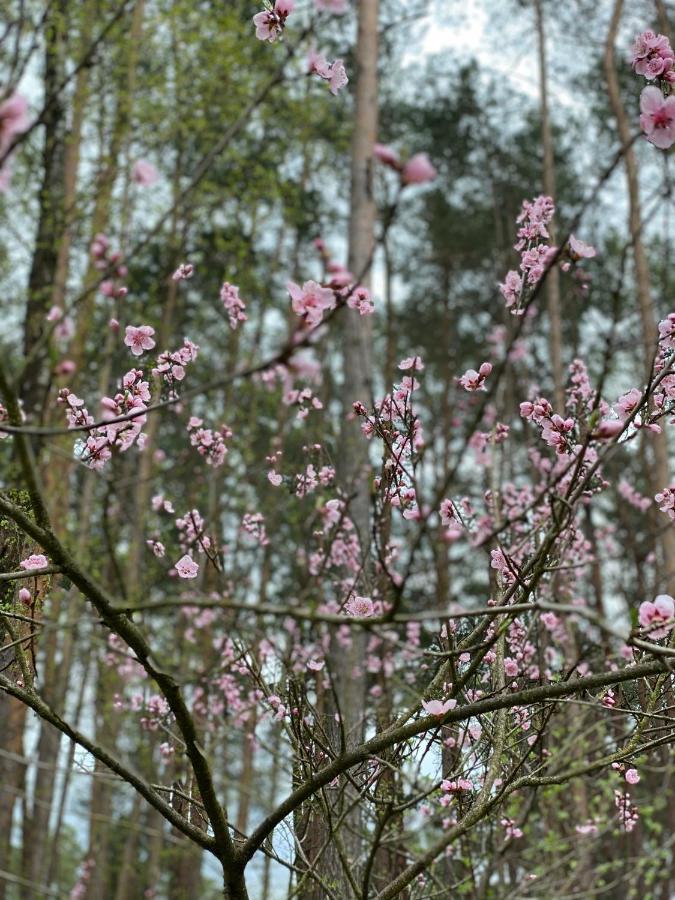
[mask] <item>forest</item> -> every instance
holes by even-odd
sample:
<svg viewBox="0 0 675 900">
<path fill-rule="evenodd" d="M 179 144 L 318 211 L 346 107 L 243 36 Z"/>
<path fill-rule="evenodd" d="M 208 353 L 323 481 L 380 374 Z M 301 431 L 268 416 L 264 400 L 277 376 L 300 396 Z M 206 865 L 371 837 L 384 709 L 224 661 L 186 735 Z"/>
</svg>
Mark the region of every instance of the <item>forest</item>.
<svg viewBox="0 0 675 900">
<path fill-rule="evenodd" d="M 0 900 L 433 900 L 671 900 L 675 895 L 675 209 L 671 149 L 675 143 L 675 2 L 659 0 L 1 0 L 0 28 Z"/>
</svg>

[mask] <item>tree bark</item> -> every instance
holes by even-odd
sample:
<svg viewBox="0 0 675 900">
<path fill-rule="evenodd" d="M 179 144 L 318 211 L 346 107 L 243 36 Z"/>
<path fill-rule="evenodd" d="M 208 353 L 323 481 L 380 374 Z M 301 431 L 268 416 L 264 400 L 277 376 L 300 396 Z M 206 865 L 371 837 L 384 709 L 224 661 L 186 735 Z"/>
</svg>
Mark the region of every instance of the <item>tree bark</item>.
<svg viewBox="0 0 675 900">
<path fill-rule="evenodd" d="M 545 194 L 556 200 L 555 168 L 548 100 L 546 45 L 542 0 L 534 0 L 538 47 L 541 129 L 543 156 L 543 189 Z M 549 321 L 549 349 L 554 388 L 554 407 L 562 416 L 565 406 L 564 385 L 565 381 L 562 357 L 562 334 L 560 280 L 558 267 L 554 266 L 549 272 L 546 283 L 546 292 Z M 556 225 L 552 221 L 548 228 L 552 245 L 556 243 Z"/>
<path fill-rule="evenodd" d="M 643 351 L 646 363 L 644 377 L 650 377 L 658 339 L 658 317 L 651 291 L 649 266 L 642 235 L 639 179 L 637 160 L 632 144 L 631 127 L 622 101 L 616 65 L 614 46 L 623 10 L 623 0 L 616 0 L 606 41 L 604 57 L 604 68 L 611 108 L 616 119 L 618 132 L 624 151 L 624 159 L 629 201 L 629 216 L 628 225 L 633 249 L 634 275 L 641 324 Z M 649 492 L 652 497 L 659 491 L 670 485 L 670 466 L 666 430 L 658 434 L 647 434 L 644 439 L 653 453 L 653 465 L 647 466 L 646 473 Z M 660 530 L 662 514 L 654 508 L 652 514 L 654 534 L 660 533 L 660 546 L 662 558 L 663 585 L 671 594 L 675 592 L 675 529 L 672 524 Z"/>
</svg>

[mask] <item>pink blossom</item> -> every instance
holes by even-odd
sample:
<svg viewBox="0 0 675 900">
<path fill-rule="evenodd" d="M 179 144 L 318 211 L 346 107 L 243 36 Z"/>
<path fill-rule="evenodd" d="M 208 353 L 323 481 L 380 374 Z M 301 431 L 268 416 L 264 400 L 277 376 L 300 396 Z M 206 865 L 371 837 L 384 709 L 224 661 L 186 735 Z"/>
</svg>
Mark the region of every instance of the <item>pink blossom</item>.
<svg viewBox="0 0 675 900">
<path fill-rule="evenodd" d="M 642 392 L 637 388 L 632 388 L 631 390 L 621 396 L 615 405 L 618 413 L 625 419 L 629 417 L 635 410 L 638 406 L 642 398 Z"/>
<path fill-rule="evenodd" d="M 130 348 L 131 352 L 134 356 L 140 356 L 144 351 L 152 349 L 155 345 L 155 341 L 153 340 L 154 330 L 151 326 L 143 325 L 141 326 L 126 326 L 125 333 L 124 344 Z"/>
<path fill-rule="evenodd" d="M 225 281 L 220 289 L 220 298 L 228 315 L 230 326 L 235 331 L 239 324 L 247 321 L 247 316 L 244 311 L 246 307 L 244 302 L 239 296 L 239 288 Z"/>
<path fill-rule="evenodd" d="M 180 578 L 192 579 L 197 577 L 199 570 L 199 566 L 190 556 L 186 554 L 179 561 L 175 563 L 175 568 Z"/>
<path fill-rule="evenodd" d="M 523 284 L 523 279 L 516 271 L 512 270 L 507 273 L 503 283 L 499 284 L 500 291 L 505 299 L 507 308 L 509 308 L 518 303 L 521 295 Z"/>
<path fill-rule="evenodd" d="M 371 315 L 374 311 L 374 305 L 372 299 L 368 290 L 364 286 L 359 286 L 350 291 L 347 301 L 347 307 L 358 310 L 360 315 Z"/>
<path fill-rule="evenodd" d="M 578 239 L 573 235 L 570 235 L 568 245 L 571 256 L 576 260 L 584 258 L 592 258 L 596 256 L 596 250 L 593 246 Z"/>
<path fill-rule="evenodd" d="M 654 80 L 672 68 L 674 55 L 668 38 L 664 35 L 647 30 L 636 37 L 632 50 L 633 56 L 632 64 L 634 70 L 637 74 L 642 75 L 648 80 Z"/>
<path fill-rule="evenodd" d="M 281 484 L 283 480 L 282 475 L 274 471 L 269 471 L 267 475 L 269 481 L 272 485 L 277 487 Z"/>
<path fill-rule="evenodd" d="M 256 28 L 256 36 L 259 40 L 273 42 L 281 35 L 285 27 L 287 18 L 294 9 L 294 0 L 276 0 L 273 9 L 267 10 L 260 12 L 253 17 L 253 21 Z"/>
<path fill-rule="evenodd" d="M 424 370 L 424 364 L 420 356 L 415 356 L 402 359 L 398 365 L 399 370 L 405 371 L 413 369 L 417 372 Z"/>
<path fill-rule="evenodd" d="M 472 369 L 466 371 L 459 380 L 460 384 L 469 392 L 473 392 L 483 388 L 485 380 L 490 374 L 492 370 L 492 365 L 488 362 L 483 362 L 477 372 Z"/>
<path fill-rule="evenodd" d="M 194 273 L 194 266 L 189 263 L 181 263 L 172 276 L 172 280 L 176 281 L 185 280 L 191 278 Z"/>
<path fill-rule="evenodd" d="M 331 63 L 321 54 L 312 48 L 309 52 L 307 62 L 309 74 L 317 74 L 324 80 L 328 82 L 330 91 L 333 95 L 337 95 L 340 90 L 346 86 L 349 80 L 347 76 L 343 61 L 338 59 Z"/>
<path fill-rule="evenodd" d="M 19 590 L 18 596 L 20 601 L 26 605 L 30 605 L 32 598 L 31 592 L 26 588 L 24 587 Z"/>
<path fill-rule="evenodd" d="M 611 440 L 622 432 L 624 428 L 624 421 L 617 419 L 602 419 L 599 423 L 593 435 L 593 437 L 599 440 Z"/>
<path fill-rule="evenodd" d="M 394 149 L 388 145 L 375 142 L 373 150 L 373 155 L 382 163 L 396 170 L 400 170 L 401 166 L 401 163 L 398 155 Z"/>
<path fill-rule="evenodd" d="M 653 602 L 647 601 L 642 602 L 639 609 L 639 625 L 648 632 L 648 636 L 657 640 L 666 636 L 673 629 L 673 619 L 675 615 L 675 601 L 668 595 L 658 595 Z M 670 622 L 663 627 L 652 627 L 662 625 Z"/>
<path fill-rule="evenodd" d="M 649 141 L 661 149 L 669 149 L 675 142 L 675 94 L 665 98 L 660 89 L 654 86 L 649 86 L 643 89 L 640 99 L 640 124 Z"/>
<path fill-rule="evenodd" d="M 457 706 L 457 699 L 450 698 L 444 701 L 442 701 L 433 699 L 428 701 L 422 701 L 422 707 L 428 714 L 437 717 L 442 717 L 449 711 L 453 709 Z"/>
<path fill-rule="evenodd" d="M 356 617 L 369 617 L 374 615 L 374 604 L 372 599 L 355 595 L 349 599 L 344 608 L 349 615 Z"/>
<path fill-rule="evenodd" d="M 675 520 L 675 486 L 670 486 L 672 487 L 665 488 L 654 497 L 659 506 L 660 511 L 666 513 L 671 520 Z"/>
<path fill-rule="evenodd" d="M 426 153 L 418 153 L 411 157 L 404 165 L 401 176 L 402 183 L 405 185 L 412 184 L 420 184 L 434 180 L 437 176 L 437 171 L 431 163 Z"/>
<path fill-rule="evenodd" d="M 14 93 L 0 104 L 0 154 L 4 154 L 16 136 L 27 130 L 29 122 L 28 115 L 28 106 L 26 98 L 18 93 Z"/>
<path fill-rule="evenodd" d="M 638 772 L 635 768 L 629 768 L 625 774 L 625 778 L 626 782 L 632 785 L 636 785 L 640 780 L 640 776 Z"/>
<path fill-rule="evenodd" d="M 134 165 L 132 171 L 132 180 L 140 186 L 150 186 L 156 182 L 159 178 L 159 174 L 156 168 L 148 161 L 144 159 L 139 159 Z"/>
<path fill-rule="evenodd" d="M 325 310 L 333 309 L 336 303 L 335 294 L 330 288 L 323 287 L 314 281 L 310 280 L 304 283 L 302 287 L 293 282 L 288 282 L 287 289 L 291 297 L 293 311 L 298 315 L 303 317 L 307 325 L 311 327 L 318 325 L 321 321 Z"/>
<path fill-rule="evenodd" d="M 43 554 L 33 554 L 20 562 L 20 566 L 22 569 L 30 571 L 44 568 L 48 566 L 48 560 Z"/>
</svg>

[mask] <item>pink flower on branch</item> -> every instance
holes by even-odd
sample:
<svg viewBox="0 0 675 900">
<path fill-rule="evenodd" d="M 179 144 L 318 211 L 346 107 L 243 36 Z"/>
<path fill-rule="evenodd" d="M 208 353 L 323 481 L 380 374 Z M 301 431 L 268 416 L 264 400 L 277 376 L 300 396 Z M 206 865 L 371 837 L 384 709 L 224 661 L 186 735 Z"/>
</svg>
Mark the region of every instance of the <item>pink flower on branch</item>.
<svg viewBox="0 0 675 900">
<path fill-rule="evenodd" d="M 483 362 L 477 372 L 472 369 L 467 370 L 458 381 L 466 391 L 471 392 L 483 389 L 486 378 L 491 374 L 492 366 L 489 362 Z"/>
<path fill-rule="evenodd" d="M 642 75 L 648 80 L 653 80 L 668 73 L 672 68 L 675 55 L 667 37 L 662 34 L 655 34 L 650 29 L 636 36 L 632 51 L 632 65 L 636 74 Z"/>
<path fill-rule="evenodd" d="M 42 569 L 48 566 L 48 559 L 42 554 L 33 554 L 19 563 L 20 567 L 25 570 L 30 571 Z"/>
<path fill-rule="evenodd" d="M 294 0 L 276 0 L 273 7 L 257 13 L 253 18 L 253 22 L 256 28 L 255 37 L 262 41 L 273 42 L 281 35 L 286 25 L 286 20 L 294 8 Z"/>
<path fill-rule="evenodd" d="M 159 178 L 159 173 L 152 163 L 144 159 L 139 159 L 134 165 L 132 169 L 132 180 L 138 185 L 143 187 L 150 186 L 156 182 Z"/>
<path fill-rule="evenodd" d="M 295 313 L 302 317 L 307 326 L 314 327 L 321 322 L 324 312 L 335 308 L 336 302 L 335 294 L 332 289 L 323 287 L 313 280 L 304 283 L 302 287 L 291 281 L 286 286 L 292 302 L 292 308 Z"/>
<path fill-rule="evenodd" d="M 199 566 L 191 557 L 186 554 L 175 564 L 176 571 L 181 578 L 186 579 L 191 579 L 196 578 L 199 572 Z"/>
<path fill-rule="evenodd" d="M 373 616 L 375 611 L 372 599 L 356 595 L 351 597 L 345 605 L 344 609 L 350 616 L 362 618 Z"/>
<path fill-rule="evenodd" d="M 434 699 L 427 701 L 422 701 L 422 707 L 428 714 L 439 718 L 445 715 L 449 711 L 453 709 L 457 706 L 457 700 L 450 697 L 449 699 L 442 701 Z"/>
<path fill-rule="evenodd" d="M 430 161 L 426 153 L 418 153 L 411 157 L 404 165 L 401 175 L 402 185 L 416 184 L 422 184 L 433 180 L 437 177 L 438 173 Z"/>
<path fill-rule="evenodd" d="M 675 142 L 675 94 L 665 98 L 660 89 L 654 86 L 647 86 L 642 92 L 640 99 L 640 124 L 649 141 L 661 149 L 669 149 Z"/>
<path fill-rule="evenodd" d="M 126 326 L 125 333 L 124 344 L 130 348 L 131 352 L 134 356 L 140 356 L 145 351 L 150 350 L 155 347 L 155 342 L 153 338 L 155 332 L 152 326 L 142 325 L 140 326 Z"/>
<path fill-rule="evenodd" d="M 247 321 L 247 316 L 245 312 L 246 307 L 244 302 L 239 296 L 239 288 L 226 281 L 223 284 L 220 291 L 220 298 L 228 315 L 230 327 L 235 331 L 239 324 Z"/>
<path fill-rule="evenodd" d="M 328 82 L 330 91 L 333 95 L 337 95 L 341 89 L 347 85 L 349 80 L 344 65 L 343 60 L 337 59 L 331 63 L 324 56 L 313 49 L 309 51 L 307 63 L 308 69 L 308 74 L 317 74 L 319 77 Z"/>
<path fill-rule="evenodd" d="M 674 620 L 675 614 L 675 602 L 670 595 L 658 595 L 653 602 L 645 601 L 639 606 L 639 625 L 647 632 L 649 637 L 658 640 L 666 636 L 672 629 L 675 624 Z"/>
</svg>

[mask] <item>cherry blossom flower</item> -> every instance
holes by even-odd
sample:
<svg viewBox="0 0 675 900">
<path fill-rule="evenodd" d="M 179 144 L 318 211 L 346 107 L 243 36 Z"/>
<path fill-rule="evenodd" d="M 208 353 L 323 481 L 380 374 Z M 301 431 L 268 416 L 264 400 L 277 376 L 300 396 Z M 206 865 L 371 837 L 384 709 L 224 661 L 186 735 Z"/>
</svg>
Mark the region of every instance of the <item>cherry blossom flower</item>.
<svg viewBox="0 0 675 900">
<path fill-rule="evenodd" d="M 258 13 L 253 17 L 253 22 L 256 28 L 255 34 L 258 39 L 264 41 L 273 42 L 282 34 L 286 24 L 286 20 L 294 8 L 294 0 L 276 0 L 273 7 Z"/>
<path fill-rule="evenodd" d="M 575 826 L 575 830 L 578 834 L 583 835 L 594 835 L 598 834 L 598 825 L 590 819 L 589 821 L 584 824 L 578 825 Z"/>
<path fill-rule="evenodd" d="M 483 362 L 477 372 L 472 369 L 467 370 L 458 381 L 466 391 L 473 392 L 483 388 L 485 380 L 490 374 L 492 370 L 492 365 L 488 362 Z"/>
<path fill-rule="evenodd" d="M 523 831 L 518 827 L 516 825 L 514 820 L 510 818 L 502 818 L 500 822 L 505 829 L 506 837 L 509 839 L 518 839 L 523 837 Z"/>
<path fill-rule="evenodd" d="M 373 155 L 382 163 L 396 170 L 400 170 L 401 166 L 400 158 L 394 149 L 388 145 L 375 142 L 373 150 Z"/>
<path fill-rule="evenodd" d="M 568 246 L 569 252 L 573 259 L 578 260 L 584 258 L 592 258 L 596 256 L 597 251 L 593 246 L 578 239 L 573 235 L 570 235 Z"/>
<path fill-rule="evenodd" d="M 26 605 L 30 605 L 32 598 L 31 592 L 26 588 L 24 587 L 19 590 L 18 596 L 20 601 Z"/>
<path fill-rule="evenodd" d="M 632 388 L 631 390 L 621 396 L 615 406 L 618 413 L 625 419 L 629 417 L 635 410 L 639 404 L 642 398 L 642 392 L 637 388 Z"/>
<path fill-rule="evenodd" d="M 144 351 L 150 350 L 155 346 L 155 342 L 153 338 L 155 332 L 152 326 L 142 325 L 140 326 L 126 326 L 125 333 L 124 344 L 130 348 L 131 352 L 134 356 L 140 356 Z"/>
<path fill-rule="evenodd" d="M 408 357 L 401 360 L 398 365 L 399 370 L 405 371 L 413 369 L 417 372 L 424 371 L 424 364 L 420 356 L 415 356 L 413 357 Z"/>
<path fill-rule="evenodd" d="M 371 315 L 374 311 L 374 305 L 372 299 L 368 290 L 362 286 L 358 286 L 350 291 L 347 300 L 347 306 L 358 311 L 360 315 Z"/>
<path fill-rule="evenodd" d="M 670 486 L 672 487 L 664 488 L 662 491 L 655 495 L 655 499 L 659 506 L 660 511 L 666 513 L 671 520 L 675 520 L 675 486 Z"/>
<path fill-rule="evenodd" d="M 313 49 L 309 51 L 307 63 L 309 74 L 316 74 L 329 83 L 330 92 L 335 95 L 348 84 L 348 79 L 343 61 L 338 59 L 331 63 L 324 56 Z"/>
<path fill-rule="evenodd" d="M 665 98 L 660 89 L 654 86 L 649 86 L 643 89 L 640 99 L 640 124 L 649 141 L 661 149 L 669 149 L 675 142 L 675 94 Z"/>
<path fill-rule="evenodd" d="M 16 136 L 26 131 L 29 124 L 27 99 L 22 95 L 15 92 L 0 104 L 0 155 L 4 155 L 12 144 Z M 4 192 L 9 188 L 11 179 L 11 159 L 7 158 L 0 168 L 0 192 Z"/>
<path fill-rule="evenodd" d="M 28 127 L 29 122 L 28 115 L 28 104 L 26 98 L 21 94 L 15 92 L 0 104 L 0 153 L 4 153 L 17 135 L 23 133 Z"/>
<path fill-rule="evenodd" d="M 449 698 L 448 700 L 442 701 L 434 699 L 427 701 L 422 701 L 422 707 L 428 714 L 437 717 L 442 717 L 449 711 L 453 709 L 457 706 L 457 700 L 453 698 Z"/>
<path fill-rule="evenodd" d="M 517 304 L 520 298 L 523 286 L 523 279 L 516 271 L 512 270 L 506 273 L 504 282 L 499 284 L 499 288 L 506 301 L 506 307 L 509 308 Z"/>
<path fill-rule="evenodd" d="M 649 637 L 658 640 L 664 637 L 671 631 L 675 624 L 672 620 L 675 616 L 675 602 L 670 595 L 658 595 L 653 602 L 649 601 L 642 602 L 639 609 L 639 624 L 647 632 Z M 665 624 L 664 627 L 652 627 Z"/>
<path fill-rule="evenodd" d="M 20 567 L 25 570 L 30 571 L 44 568 L 48 566 L 48 559 L 42 554 L 33 554 L 20 562 Z"/>
<path fill-rule="evenodd" d="M 636 785 L 640 780 L 640 776 L 638 772 L 635 768 L 629 768 L 625 774 L 625 778 L 626 782 L 632 785 Z"/>
<path fill-rule="evenodd" d="M 172 280 L 177 281 L 189 279 L 194 275 L 194 266 L 189 263 L 181 263 L 172 276 Z"/>
<path fill-rule="evenodd" d="M 414 184 L 422 184 L 434 180 L 437 176 L 437 171 L 430 161 L 426 153 L 418 153 L 411 157 L 404 165 L 401 175 L 401 180 L 403 185 Z"/>
<path fill-rule="evenodd" d="M 247 321 L 247 316 L 244 311 L 246 307 L 244 302 L 239 296 L 239 288 L 225 281 L 220 289 L 220 298 L 228 315 L 230 326 L 235 331 L 239 324 Z"/>
<path fill-rule="evenodd" d="M 510 564 L 501 547 L 491 551 L 491 568 L 495 569 L 501 576 L 505 584 L 510 585 L 517 579 L 512 565 Z"/>
<path fill-rule="evenodd" d="M 179 561 L 175 563 L 175 568 L 180 578 L 188 579 L 192 579 L 197 577 L 199 570 L 199 566 L 190 556 L 186 554 Z"/>
<path fill-rule="evenodd" d="M 598 424 L 592 436 L 598 440 L 611 440 L 622 432 L 624 428 L 624 421 L 617 419 L 602 419 Z"/>
<path fill-rule="evenodd" d="M 335 294 L 332 289 L 323 287 L 314 281 L 310 280 L 304 283 L 302 287 L 293 282 L 288 282 L 287 287 L 288 292 L 291 297 L 293 311 L 298 315 L 303 317 L 306 324 L 311 327 L 318 325 L 321 321 L 325 310 L 333 309 L 336 304 Z"/>
<path fill-rule="evenodd" d="M 144 159 L 139 159 L 134 165 L 132 171 L 132 180 L 139 185 L 144 187 L 153 185 L 159 178 L 159 173 L 152 163 Z"/>
<path fill-rule="evenodd" d="M 349 615 L 356 617 L 369 617 L 374 615 L 374 605 L 372 599 L 355 595 L 349 599 L 344 608 Z"/>
<path fill-rule="evenodd" d="M 671 69 L 673 65 L 674 54 L 668 38 L 664 35 L 647 30 L 636 37 L 632 50 L 633 56 L 632 63 L 634 71 L 648 80 L 653 80 Z"/>
</svg>

